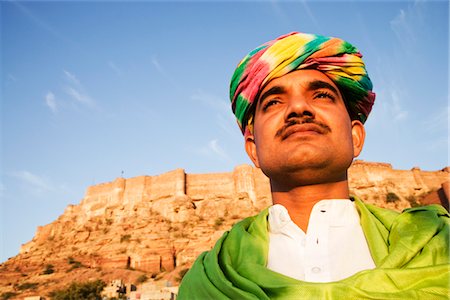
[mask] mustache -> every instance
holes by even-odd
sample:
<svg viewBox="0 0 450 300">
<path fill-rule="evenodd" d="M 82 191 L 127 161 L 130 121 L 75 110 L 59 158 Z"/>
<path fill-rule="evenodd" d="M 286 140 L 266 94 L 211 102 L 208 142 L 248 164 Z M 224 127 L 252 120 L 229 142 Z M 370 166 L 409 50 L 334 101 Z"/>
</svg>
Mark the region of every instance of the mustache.
<svg viewBox="0 0 450 300">
<path fill-rule="evenodd" d="M 317 126 L 322 130 L 324 134 L 330 133 L 331 132 L 331 128 L 329 126 L 322 122 L 309 118 L 302 119 L 300 118 L 293 118 L 289 120 L 276 132 L 275 136 L 277 137 L 281 137 L 285 135 L 285 133 L 290 126 L 304 124 L 313 124 Z"/>
</svg>

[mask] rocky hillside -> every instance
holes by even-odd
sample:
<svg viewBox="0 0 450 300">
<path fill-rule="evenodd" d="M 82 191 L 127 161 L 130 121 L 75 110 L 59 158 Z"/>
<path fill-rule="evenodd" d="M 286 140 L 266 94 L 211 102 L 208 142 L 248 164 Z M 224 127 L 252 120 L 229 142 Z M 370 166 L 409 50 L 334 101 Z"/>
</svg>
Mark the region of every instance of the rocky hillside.
<svg viewBox="0 0 450 300">
<path fill-rule="evenodd" d="M 200 253 L 211 248 L 215 241 L 238 220 L 256 213 L 271 204 L 269 181 L 259 170 L 246 165 L 237 166 L 232 173 L 206 174 L 186 174 L 181 168 L 158 176 L 141 176 L 127 179 L 119 178 L 112 182 L 89 187 L 85 196 L 78 205 L 70 205 L 58 219 L 47 225 L 38 227 L 35 237 L 21 247 L 20 253 L 0 266 L 0 294 L 14 293 L 22 298 L 27 295 L 44 295 L 73 281 L 82 281 L 100 278 L 104 280 L 122 279 L 126 282 L 137 283 L 145 276 L 156 281 L 169 281 L 173 285 L 177 285 L 180 278 Z M 434 172 L 422 171 L 417 168 L 410 170 L 393 170 L 390 164 L 356 161 L 350 169 L 351 192 L 368 202 L 398 210 L 426 202 L 443 202 L 448 208 L 448 191 L 449 169 Z"/>
</svg>

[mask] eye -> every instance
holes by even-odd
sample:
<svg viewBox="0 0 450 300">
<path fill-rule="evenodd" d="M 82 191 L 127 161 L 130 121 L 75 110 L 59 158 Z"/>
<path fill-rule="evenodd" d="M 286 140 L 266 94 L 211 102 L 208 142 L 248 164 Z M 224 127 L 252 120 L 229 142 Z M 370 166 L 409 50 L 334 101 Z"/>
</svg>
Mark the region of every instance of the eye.
<svg viewBox="0 0 450 300">
<path fill-rule="evenodd" d="M 276 105 L 280 103 L 280 100 L 279 100 L 275 98 L 271 99 L 269 99 L 264 102 L 263 107 L 262 106 L 263 111 L 265 111 L 270 107 Z"/>
<path fill-rule="evenodd" d="M 336 98 L 335 97 L 333 94 L 327 91 L 317 91 L 314 95 L 314 99 L 328 99 L 334 102 Z"/>
</svg>

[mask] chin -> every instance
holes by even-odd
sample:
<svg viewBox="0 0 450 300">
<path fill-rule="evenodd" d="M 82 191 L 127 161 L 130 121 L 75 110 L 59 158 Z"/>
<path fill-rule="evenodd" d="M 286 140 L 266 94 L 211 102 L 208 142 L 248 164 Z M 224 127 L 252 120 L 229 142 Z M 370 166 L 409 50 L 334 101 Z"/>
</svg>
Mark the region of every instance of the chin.
<svg viewBox="0 0 450 300">
<path fill-rule="evenodd" d="M 289 160 L 270 166 L 261 166 L 261 169 L 266 176 L 275 181 L 290 183 L 296 185 L 306 185 L 335 182 L 345 180 L 347 179 L 347 171 L 351 164 L 352 159 L 338 160 L 334 159 L 320 159 L 317 157 L 314 158 L 305 156 L 295 159 L 291 156 Z"/>
<path fill-rule="evenodd" d="M 339 182 L 347 180 L 347 169 L 340 170 L 339 172 L 330 172 L 326 170 L 320 169 L 310 169 L 304 169 L 287 172 L 284 172 L 276 174 L 271 174 L 271 177 L 269 177 L 272 183 L 277 183 L 277 186 L 290 188 L 302 186 L 323 184 Z"/>
</svg>

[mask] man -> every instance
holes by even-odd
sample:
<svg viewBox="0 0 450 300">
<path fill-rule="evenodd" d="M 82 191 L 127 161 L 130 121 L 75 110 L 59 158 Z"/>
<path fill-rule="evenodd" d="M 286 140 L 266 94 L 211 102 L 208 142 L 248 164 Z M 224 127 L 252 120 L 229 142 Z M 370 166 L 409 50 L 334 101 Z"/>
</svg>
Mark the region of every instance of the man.
<svg viewBox="0 0 450 300">
<path fill-rule="evenodd" d="M 349 195 L 347 172 L 353 160 L 361 152 L 365 138 L 364 123 L 374 103 L 375 95 L 360 54 L 356 48 L 341 39 L 294 32 L 280 37 L 255 49 L 240 62 L 232 78 L 231 95 L 232 107 L 245 138 L 245 148 L 250 158 L 270 179 L 273 205 L 256 216 L 245 219 L 224 234 L 211 251 L 201 254 L 180 284 L 179 299 L 266 299 L 275 298 L 304 299 L 402 299 L 409 298 L 432 299 L 449 297 L 449 214 L 438 205 L 407 210 L 401 214 L 369 205 Z"/>
</svg>

